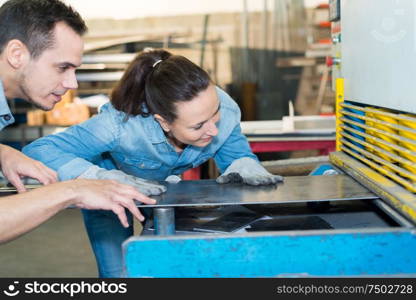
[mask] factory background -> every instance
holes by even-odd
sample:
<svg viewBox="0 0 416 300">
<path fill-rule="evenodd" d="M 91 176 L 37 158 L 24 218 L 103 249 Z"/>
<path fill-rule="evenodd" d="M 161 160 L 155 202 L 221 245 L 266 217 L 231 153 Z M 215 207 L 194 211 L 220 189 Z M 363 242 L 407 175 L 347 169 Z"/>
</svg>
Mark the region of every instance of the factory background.
<svg viewBox="0 0 416 300">
<path fill-rule="evenodd" d="M 99 106 L 107 102 L 109 94 L 136 53 L 147 48 L 165 48 L 175 54 L 184 55 L 205 69 L 216 84 L 229 93 L 242 110 L 242 128 L 251 143 L 252 148 L 268 171 L 285 176 L 302 176 L 345 173 L 359 181 L 375 195 L 370 205 L 364 201 L 356 206 L 346 201 L 335 207 L 328 203 L 306 205 L 316 213 L 311 219 L 296 207 L 286 207 L 283 213 L 286 218 L 295 210 L 298 219 L 279 228 L 303 229 L 310 225 L 312 229 L 377 230 L 384 227 L 390 230 L 414 228 L 415 214 L 414 196 L 416 177 L 415 133 L 414 106 L 383 96 L 388 86 L 382 83 L 389 80 L 381 75 L 391 66 L 372 68 L 373 58 L 363 47 L 353 47 L 364 40 L 353 25 L 346 25 L 345 42 L 338 15 L 334 17 L 334 5 L 340 1 L 316 0 L 265 0 L 195 1 L 177 0 L 131 1 L 67 0 L 85 19 L 89 29 L 85 39 L 85 52 L 82 66 L 77 70 L 78 90 L 66 94 L 62 102 L 49 112 L 40 111 L 26 102 L 16 99 L 10 104 L 17 123 L 0 132 L 0 141 L 19 149 L 39 137 L 61 131 L 70 126 L 86 120 L 98 112 Z M 97 270 L 79 210 L 67 209 L 33 231 L 14 241 L 0 247 L 0 277 L 97 277 Z M 389 16 L 381 20 L 382 33 L 387 31 L 383 46 L 378 48 L 368 41 L 370 47 L 381 61 L 388 61 L 401 51 L 388 49 L 394 44 L 394 24 Z M 219 175 L 211 159 L 195 172 L 184 173 L 184 179 L 212 179 Z M 349 160 L 352 156 L 373 170 L 363 173 L 355 170 L 355 163 Z M 384 178 L 391 180 L 403 193 L 397 196 L 394 189 L 383 190 Z M 279 207 L 256 207 L 256 213 L 279 212 Z M 357 18 L 361 25 L 378 26 L 376 21 L 368 25 L 361 13 Z M 357 72 L 362 63 L 360 56 L 364 57 L 368 72 Z M 365 88 L 362 83 L 373 81 L 376 88 Z M 404 26 L 410 31 L 416 31 L 409 20 Z M 393 11 L 404 17 L 406 12 L 401 8 Z M 402 4 L 389 0 L 390 5 L 411 5 L 406 1 Z M 373 0 L 363 6 L 367 8 L 376 4 Z M 378 255 L 378 247 L 368 249 Z M 136 225 L 136 233 L 142 230 L 141 225 Z M 341 105 L 337 99 L 346 100 Z M 410 270 L 398 268 L 405 273 Z"/>
</svg>

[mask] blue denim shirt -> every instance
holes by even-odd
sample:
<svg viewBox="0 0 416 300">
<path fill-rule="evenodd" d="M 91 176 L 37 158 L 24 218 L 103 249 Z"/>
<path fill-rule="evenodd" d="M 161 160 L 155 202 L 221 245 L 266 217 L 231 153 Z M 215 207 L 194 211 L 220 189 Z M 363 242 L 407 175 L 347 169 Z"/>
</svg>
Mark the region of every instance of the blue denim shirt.
<svg viewBox="0 0 416 300">
<path fill-rule="evenodd" d="M 4 90 L 1 79 L 0 81 L 0 130 L 1 130 L 5 127 L 11 124 L 15 121 L 13 116 L 12 115 L 8 105 L 7 100 L 4 93 Z"/>
<path fill-rule="evenodd" d="M 221 89 L 217 88 L 217 92 L 220 102 L 221 119 L 217 123 L 219 133 L 207 147 L 197 147 L 189 145 L 180 153 L 176 152 L 174 148 L 168 141 L 161 127 L 154 117 L 132 116 L 125 120 L 126 114 L 117 110 L 109 103 L 105 104 L 98 115 L 78 125 L 72 126 L 63 132 L 41 138 L 23 148 L 25 154 L 44 163 L 49 167 L 57 171 L 60 179 L 65 180 L 76 178 L 94 164 L 107 169 L 119 169 L 128 174 L 146 179 L 157 180 L 163 180 L 170 175 L 178 175 L 191 168 L 198 166 L 213 157 L 221 173 L 236 159 L 243 157 L 257 158 L 252 152 L 245 136 L 241 133 L 240 122 L 241 114 L 238 105 Z"/>
</svg>

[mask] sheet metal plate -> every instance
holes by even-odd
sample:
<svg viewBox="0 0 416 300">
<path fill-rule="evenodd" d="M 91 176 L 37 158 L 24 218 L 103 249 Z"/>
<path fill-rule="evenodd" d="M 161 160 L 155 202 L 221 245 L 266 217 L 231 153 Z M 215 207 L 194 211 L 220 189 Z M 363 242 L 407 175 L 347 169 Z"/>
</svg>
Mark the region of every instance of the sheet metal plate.
<svg viewBox="0 0 416 300">
<path fill-rule="evenodd" d="M 213 180 L 183 181 L 176 184 L 167 184 L 167 192 L 159 196 L 151 196 L 158 201 L 156 205 L 137 205 L 140 207 L 166 207 L 189 206 L 232 205 L 265 204 L 273 204 L 320 201 L 358 200 L 369 199 L 377 199 L 377 196 L 350 177 L 346 175 L 335 175 L 333 176 L 303 176 L 285 177 L 285 182 L 274 186 L 251 186 L 240 184 L 218 184 Z"/>
</svg>

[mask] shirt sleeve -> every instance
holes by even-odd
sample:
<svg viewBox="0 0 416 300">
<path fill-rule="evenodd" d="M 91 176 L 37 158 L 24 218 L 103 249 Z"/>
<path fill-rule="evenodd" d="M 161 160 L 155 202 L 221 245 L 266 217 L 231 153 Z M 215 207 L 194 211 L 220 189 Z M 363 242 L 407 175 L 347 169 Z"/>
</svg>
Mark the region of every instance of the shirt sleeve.
<svg viewBox="0 0 416 300">
<path fill-rule="evenodd" d="M 39 139 L 31 143 L 23 148 L 23 153 L 34 159 L 38 160 L 58 172 L 59 180 L 69 180 L 77 177 L 94 164 L 93 162 L 99 161 L 102 153 L 112 150 L 117 146 L 120 128 L 119 123 L 115 121 L 115 116 L 107 111 L 106 111 L 80 124 L 71 127 L 60 133 L 47 136 Z"/>
<path fill-rule="evenodd" d="M 224 142 L 214 155 L 214 159 L 219 170 L 222 174 L 228 166 L 235 160 L 244 157 L 249 157 L 258 161 L 257 156 L 252 151 L 245 135 L 241 131 L 240 120 L 241 122 L 241 112 L 238 106 L 227 93 L 220 89 L 217 89 L 223 108 L 221 117 L 223 120 L 219 122 L 225 122 L 220 127 L 220 131 L 227 132 L 228 136 L 226 137 Z"/>
<path fill-rule="evenodd" d="M 254 159 L 258 161 L 257 156 L 252 152 L 246 137 L 242 134 L 240 124 L 238 124 L 234 129 L 230 135 L 225 142 L 217 152 L 214 157 L 217 166 L 222 174 L 228 166 L 235 160 L 244 157 L 249 157 Z"/>
</svg>

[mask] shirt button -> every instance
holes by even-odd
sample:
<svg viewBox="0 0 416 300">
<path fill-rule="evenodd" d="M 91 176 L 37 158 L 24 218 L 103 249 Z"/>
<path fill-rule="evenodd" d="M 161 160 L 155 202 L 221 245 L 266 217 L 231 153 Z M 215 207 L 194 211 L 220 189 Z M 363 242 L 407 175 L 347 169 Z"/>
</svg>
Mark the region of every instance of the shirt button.
<svg viewBox="0 0 416 300">
<path fill-rule="evenodd" d="M 8 114 L 4 115 L 3 116 L 3 117 L 5 121 L 9 121 L 11 118 L 12 117 Z"/>
</svg>

